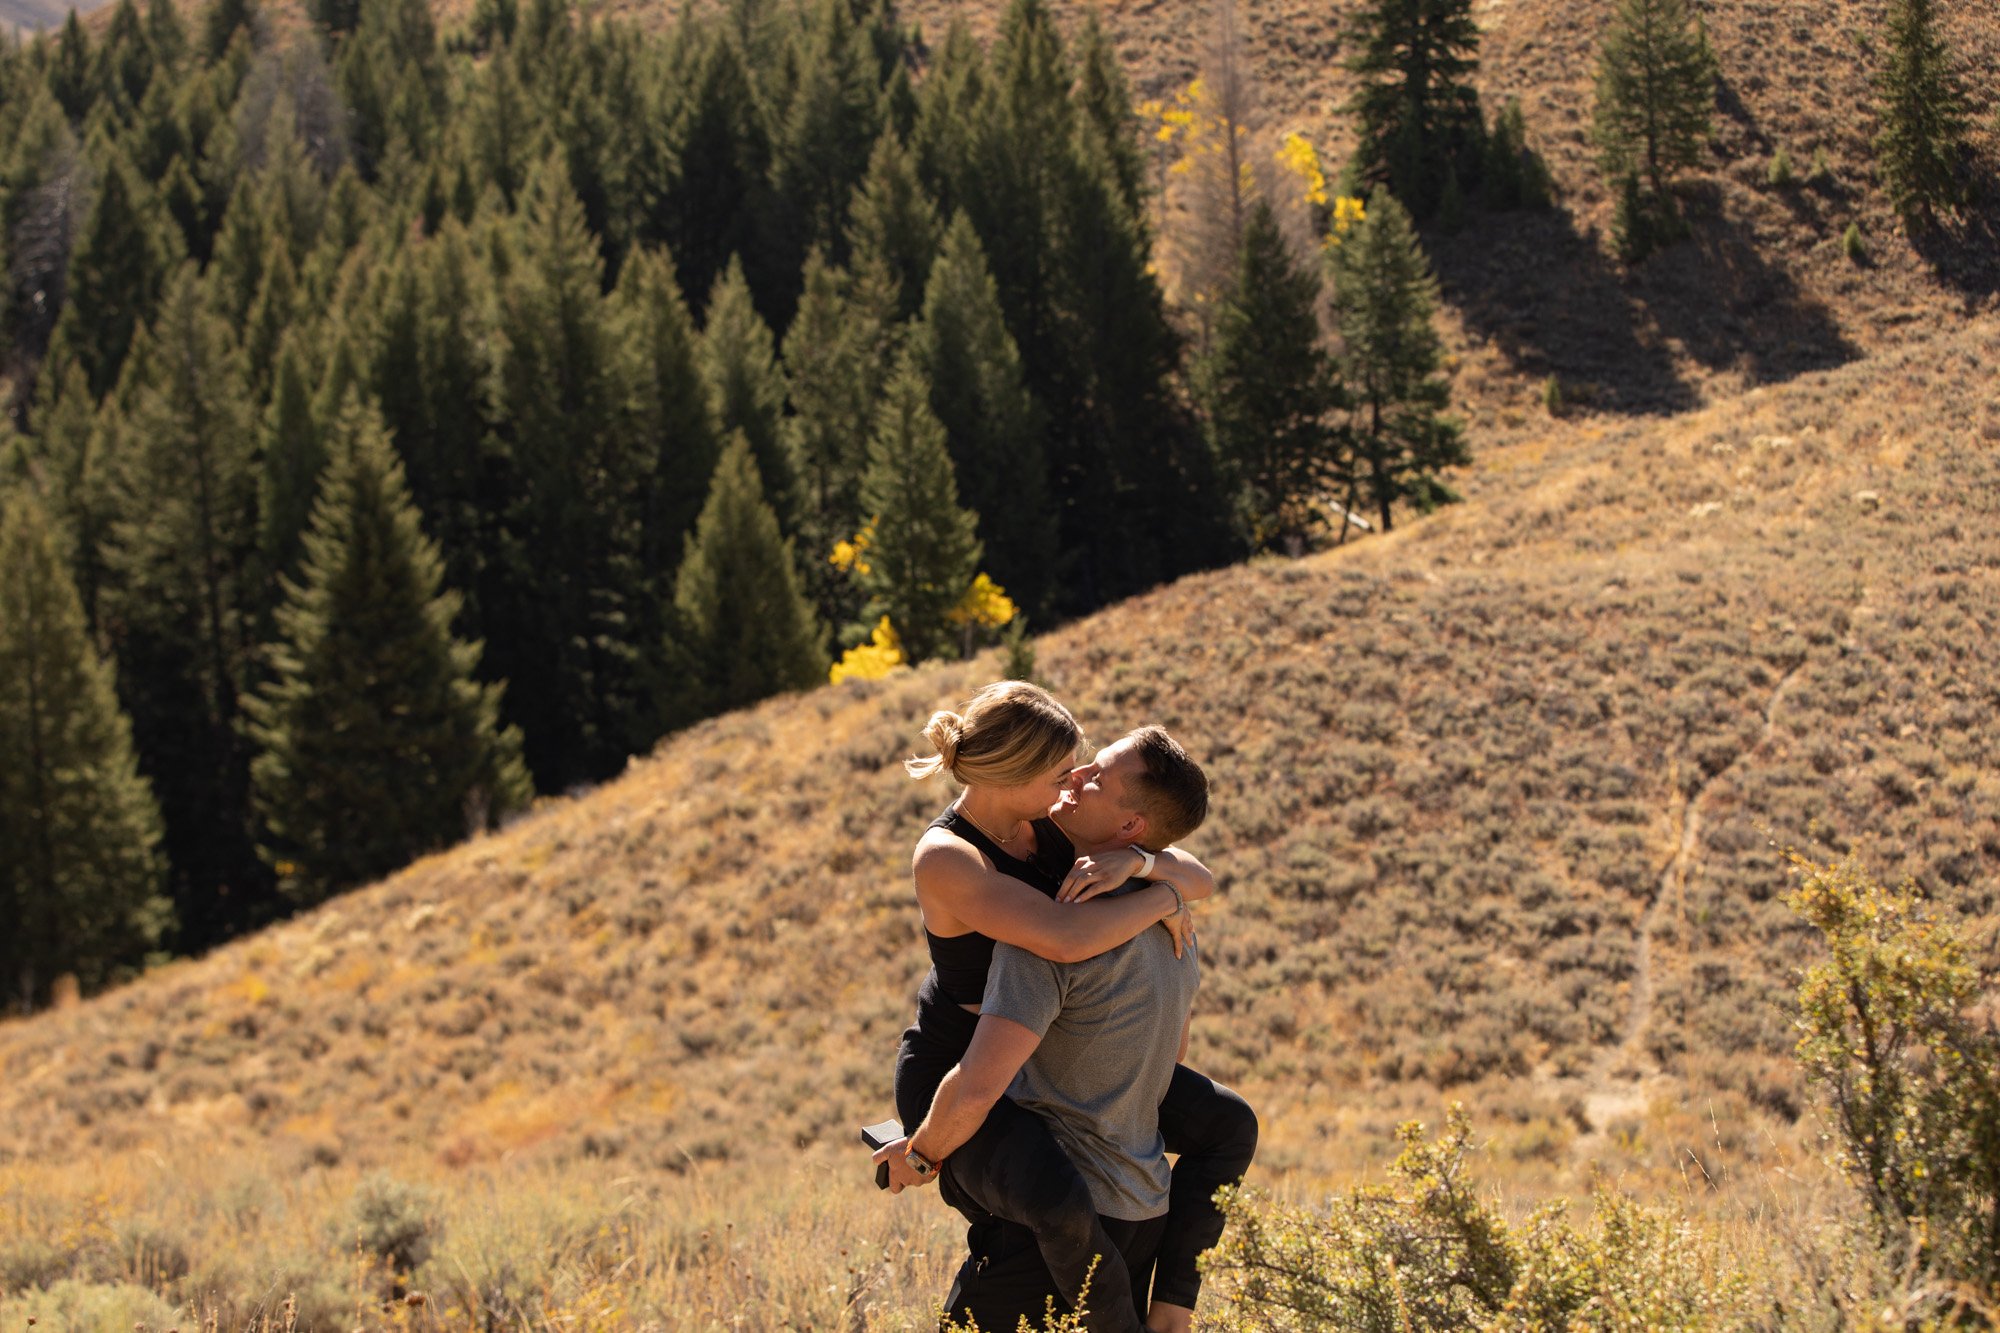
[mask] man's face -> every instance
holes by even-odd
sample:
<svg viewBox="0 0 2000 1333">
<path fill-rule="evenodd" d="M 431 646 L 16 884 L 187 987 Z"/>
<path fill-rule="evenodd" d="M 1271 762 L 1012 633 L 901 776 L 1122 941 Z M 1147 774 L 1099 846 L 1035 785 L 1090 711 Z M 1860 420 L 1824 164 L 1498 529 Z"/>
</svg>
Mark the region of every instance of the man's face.
<svg viewBox="0 0 2000 1333">
<path fill-rule="evenodd" d="M 1126 843 L 1143 834 L 1143 820 L 1127 799 L 1127 781 L 1143 764 L 1131 740 L 1119 740 L 1097 752 L 1092 760 L 1071 770 L 1066 787 L 1049 812 L 1079 848 Z"/>
</svg>

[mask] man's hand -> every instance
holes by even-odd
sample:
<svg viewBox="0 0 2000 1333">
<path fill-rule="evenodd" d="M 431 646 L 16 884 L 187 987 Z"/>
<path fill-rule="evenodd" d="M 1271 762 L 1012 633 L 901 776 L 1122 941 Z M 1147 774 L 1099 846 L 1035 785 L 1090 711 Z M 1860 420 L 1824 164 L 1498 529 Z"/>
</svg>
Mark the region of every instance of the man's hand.
<svg viewBox="0 0 2000 1333">
<path fill-rule="evenodd" d="M 888 1191 L 892 1194 L 900 1193 L 904 1188 L 919 1187 L 930 1183 L 937 1177 L 935 1172 L 928 1176 L 921 1176 L 911 1168 L 906 1159 L 911 1137 L 905 1136 L 885 1145 L 874 1153 L 872 1160 L 875 1164 L 887 1164 L 889 1173 Z"/>
<path fill-rule="evenodd" d="M 1138 850 L 1130 847 L 1121 847 L 1078 857 L 1056 894 L 1058 902 L 1082 902 L 1123 885 L 1144 863 L 1144 857 Z"/>
</svg>

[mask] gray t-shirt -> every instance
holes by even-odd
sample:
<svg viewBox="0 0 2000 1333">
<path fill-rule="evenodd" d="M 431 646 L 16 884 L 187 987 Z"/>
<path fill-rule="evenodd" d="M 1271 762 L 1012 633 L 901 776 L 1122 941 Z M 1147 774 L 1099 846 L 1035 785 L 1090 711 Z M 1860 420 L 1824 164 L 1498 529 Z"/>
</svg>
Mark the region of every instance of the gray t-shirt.
<svg viewBox="0 0 2000 1333">
<path fill-rule="evenodd" d="M 1134 1221 L 1158 1217 L 1168 1210 L 1169 1171 L 1157 1111 L 1168 1088 L 1200 972 L 1193 947 L 1176 960 L 1168 932 L 1152 926 L 1124 945 L 1079 963 L 1055 963 L 1003 942 L 995 946 L 981 1013 L 1005 1017 L 1042 1036 L 1041 1043 L 1013 1082 L 1008 1094 L 1019 1104 L 1043 1114 L 1084 1177 L 1100 1215 Z"/>
</svg>

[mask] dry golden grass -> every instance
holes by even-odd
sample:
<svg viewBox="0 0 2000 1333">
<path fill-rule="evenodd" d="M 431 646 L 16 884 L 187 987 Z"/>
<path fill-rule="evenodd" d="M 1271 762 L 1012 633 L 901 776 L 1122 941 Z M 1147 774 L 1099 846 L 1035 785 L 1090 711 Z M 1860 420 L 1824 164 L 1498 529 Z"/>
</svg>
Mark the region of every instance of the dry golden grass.
<svg viewBox="0 0 2000 1333">
<path fill-rule="evenodd" d="M 1602 1 L 1496 0 L 1482 6 L 1488 98 L 1517 93 L 1562 191 L 1556 214 L 1479 219 L 1457 238 L 1435 238 L 1458 389 L 1481 453 L 1462 507 L 1309 561 L 1259 563 L 1167 587 L 1041 640 L 1041 669 L 1100 736 L 1148 719 L 1179 731 L 1211 767 L 1218 816 L 1193 842 L 1226 883 L 1202 925 L 1208 953 L 1193 1059 L 1248 1092 L 1267 1126 L 1258 1176 L 1301 1198 L 1366 1177 L 1392 1150 L 1392 1125 L 1464 1097 L 1489 1144 L 1482 1176 L 1520 1206 L 1585 1191 L 1595 1170 L 1698 1211 L 1795 1294 L 1825 1275 L 1842 1194 L 1817 1165 L 1782 1006 L 1804 939 L 1779 903 L 1778 843 L 1862 845 L 1885 879 L 1907 874 L 1970 914 L 1990 968 L 2000 913 L 2000 409 L 1994 275 L 1974 232 L 1915 245 L 1897 232 L 1868 177 L 1864 35 L 1878 14 L 1862 0 L 1760 0 L 1710 14 L 1728 85 L 1715 164 L 1698 185 L 1696 237 L 1628 277 L 1601 257 L 1607 214 L 1583 138 Z M 287 1297 L 304 1327 L 917 1328 L 944 1287 L 954 1230 L 934 1199 L 881 1200 L 868 1184 L 853 1126 L 887 1113 L 890 1056 L 923 963 L 905 856 L 947 791 L 900 775 L 923 718 L 991 673 L 991 660 L 777 701 L 678 736 L 620 780 L 265 933 L 71 1009 L 0 1026 L 0 1326 L 281 1325 Z M 1271 116 L 1342 152 L 1336 8 L 1270 0 L 1244 6 Z M 1142 96 L 1188 77 L 1199 37 L 1188 5 L 1121 0 L 1103 11 Z M 432 1251 L 400 1276 L 356 1242 L 357 1199 L 392 1198 Z M 2000 67 L 2000 24 L 1959 0 L 1952 35 L 1975 71 Z M 1833 180 L 1773 191 L 1762 168 L 1781 143 L 1800 169 L 1825 145 Z M 1991 77 L 1973 80 L 1985 161 L 1995 161 Z M 1580 410 L 1550 422 L 1535 392 L 1553 374 Z M 1872 264 L 1850 265 L 1837 242 L 1850 219 L 1868 235 Z M 906 9 L 935 33 L 954 5 L 915 0 Z M 979 30 L 998 5 L 963 7 Z"/>
<path fill-rule="evenodd" d="M 1151 719 L 1179 732 L 1211 769 L 1217 815 L 1190 844 L 1219 870 L 1192 1059 L 1250 1094 L 1267 1122 L 1259 1176 L 1301 1196 L 1355 1180 L 1381 1163 L 1395 1122 L 1464 1097 L 1490 1142 L 1483 1176 L 1520 1202 L 1583 1191 L 1599 1169 L 1646 1193 L 1680 1196 L 1761 1247 L 1793 1179 L 1819 1179 L 1781 1005 L 1804 941 L 1776 900 L 1783 873 L 1771 843 L 1865 844 L 1885 878 L 1908 874 L 1973 917 L 1990 964 L 2000 905 L 2000 686 L 1991 649 L 2000 626 L 2000 322 L 1983 318 L 1929 341 L 1664 421 L 1555 423 L 1538 439 L 1494 451 L 1464 479 L 1468 504 L 1309 560 L 1259 562 L 1166 587 L 1040 640 L 1041 669 L 1099 736 Z M 880 1200 L 852 1136 L 888 1106 L 890 1055 L 924 962 L 906 871 L 907 848 L 948 792 L 901 774 L 923 718 L 988 677 L 990 659 L 776 700 L 679 735 L 616 781 L 277 927 L 75 1007 L 0 1026 L 0 1282 L 6 1315 L 58 1301 L 141 1300 L 119 1282 L 241 1328 L 295 1292 L 317 1322 L 460 1319 L 511 1301 L 500 1326 L 907 1327 L 941 1291 L 953 1229 L 935 1200 Z M 383 1173 L 413 1187 L 434 1251 L 402 1278 L 356 1257 L 354 1210 Z M 429 1305 L 391 1304 L 413 1284 Z"/>
</svg>

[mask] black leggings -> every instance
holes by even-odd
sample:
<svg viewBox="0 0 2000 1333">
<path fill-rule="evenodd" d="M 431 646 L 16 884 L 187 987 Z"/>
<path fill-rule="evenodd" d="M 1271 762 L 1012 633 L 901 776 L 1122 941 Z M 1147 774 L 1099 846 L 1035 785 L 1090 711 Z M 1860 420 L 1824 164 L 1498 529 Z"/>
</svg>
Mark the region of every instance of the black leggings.
<svg viewBox="0 0 2000 1333">
<path fill-rule="evenodd" d="M 1070 1305 L 1094 1256 L 1103 1256 L 1091 1283 L 1087 1324 L 1093 1331 L 1137 1328 L 1146 1303 L 1144 1273 L 1132 1274 L 1095 1211 L 1086 1184 L 1041 1117 L 1003 1098 L 975 1135 L 946 1161 L 940 1192 L 977 1228 L 997 1217 L 1032 1231 L 1055 1293 Z M 1201 1286 L 1196 1258 L 1220 1238 L 1224 1220 L 1211 1199 L 1218 1187 L 1240 1181 L 1254 1154 L 1259 1132 L 1255 1113 L 1239 1095 L 1193 1070 L 1177 1065 L 1159 1113 L 1167 1151 L 1179 1155 L 1172 1174 L 1169 1212 L 1160 1233 L 1151 1300 L 1193 1308 Z M 896 1067 L 895 1091 L 898 1114 L 911 1133 L 927 1113 L 939 1082 L 963 1054 L 978 1019 L 954 1006 L 924 1005 L 917 1025 L 905 1032 Z"/>
</svg>

